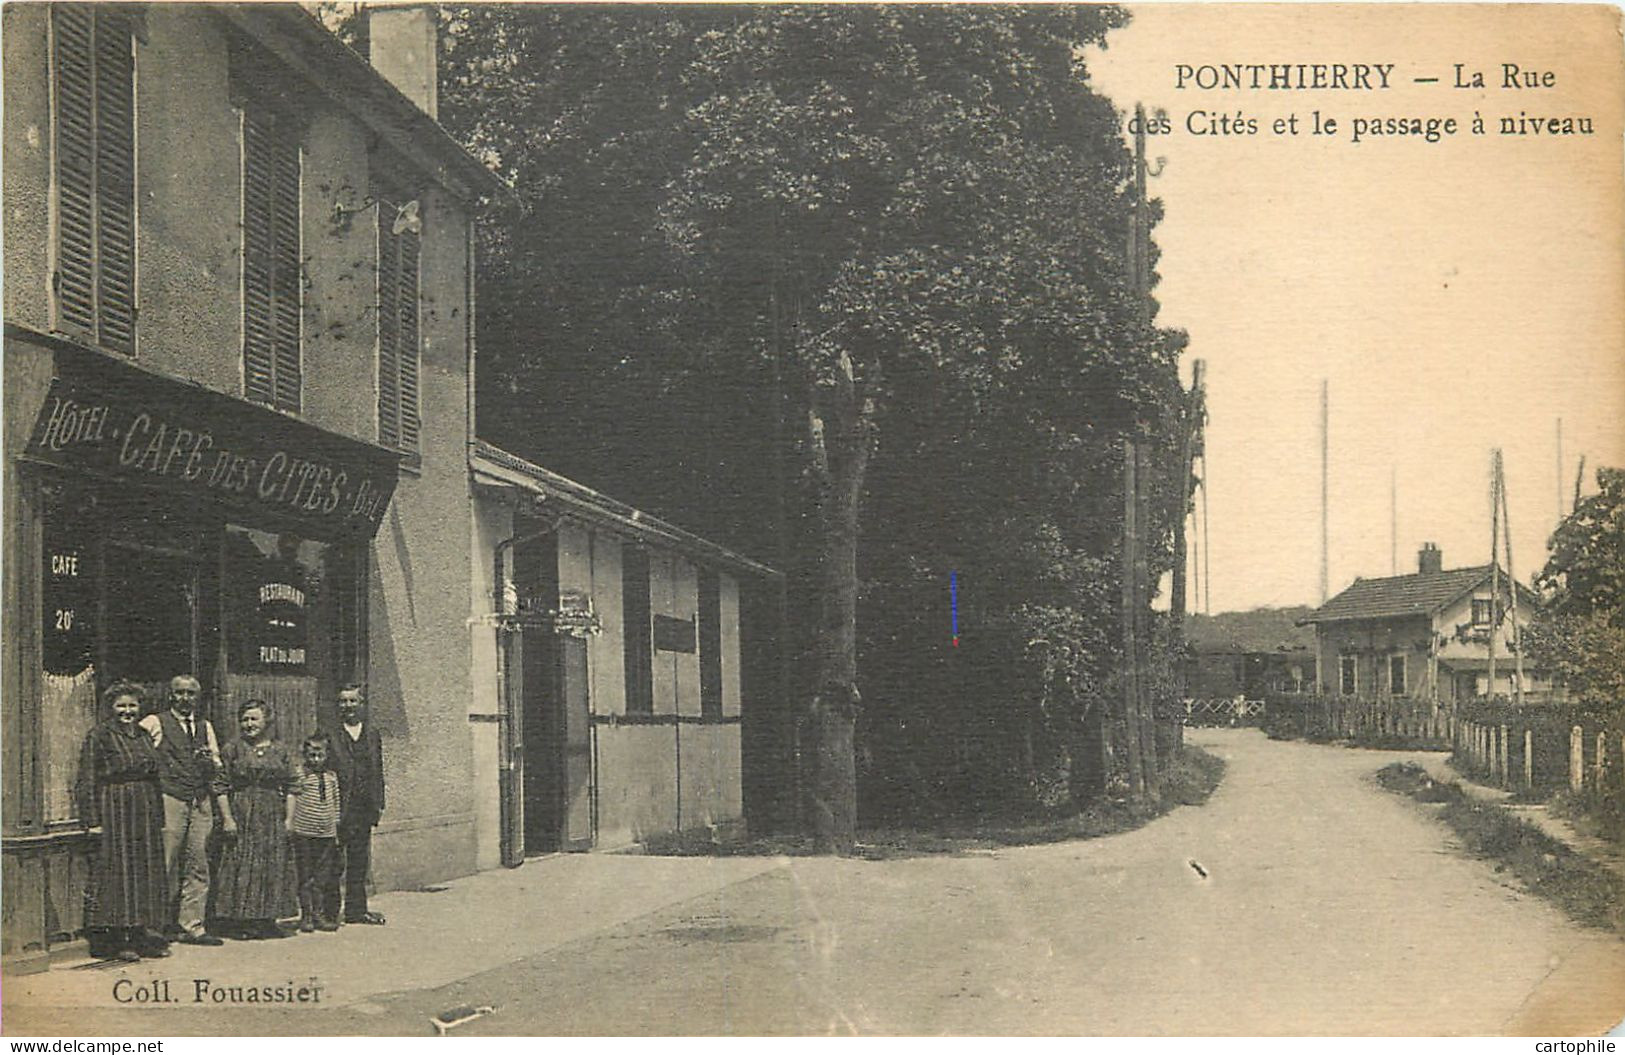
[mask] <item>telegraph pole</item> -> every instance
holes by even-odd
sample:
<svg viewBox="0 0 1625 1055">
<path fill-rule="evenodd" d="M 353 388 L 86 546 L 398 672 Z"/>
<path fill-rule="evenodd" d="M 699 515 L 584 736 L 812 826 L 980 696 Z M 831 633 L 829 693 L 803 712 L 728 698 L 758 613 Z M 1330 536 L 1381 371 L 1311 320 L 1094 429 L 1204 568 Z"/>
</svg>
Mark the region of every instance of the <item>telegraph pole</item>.
<svg viewBox="0 0 1625 1055">
<path fill-rule="evenodd" d="M 1397 575 L 1397 469 L 1391 466 L 1391 575 Z"/>
<path fill-rule="evenodd" d="M 1321 398 L 1320 432 L 1321 444 L 1321 531 L 1320 602 L 1323 606 L 1329 598 L 1329 528 L 1329 381 L 1323 378 Z"/>
<path fill-rule="evenodd" d="M 1512 644 L 1515 678 L 1514 693 L 1516 705 L 1522 706 L 1524 701 L 1523 682 L 1523 660 L 1521 640 L 1521 630 L 1518 620 L 1518 585 L 1514 569 L 1507 492 L 1502 454 L 1498 448 L 1495 452 L 1495 469 L 1500 497 L 1501 518 L 1505 535 L 1504 546 L 1508 565 L 1507 574 L 1509 588 L 1511 595 L 1510 610 L 1512 621 Z"/>
<path fill-rule="evenodd" d="M 1180 461 L 1174 499 L 1176 506 L 1173 517 L 1174 553 L 1170 610 L 1178 651 L 1182 656 L 1184 643 L 1184 622 L 1187 609 L 1188 557 L 1187 521 L 1192 519 L 1194 511 L 1192 480 L 1196 444 L 1205 416 L 1205 399 L 1203 385 L 1205 362 L 1197 358 L 1193 363 L 1193 377 L 1191 389 L 1185 400 Z M 1180 685 L 1183 690 L 1183 674 L 1181 670 Z"/>
<path fill-rule="evenodd" d="M 1490 624 L 1488 645 L 1487 694 L 1493 700 L 1494 694 L 1497 662 L 1496 645 L 1496 635 L 1499 624 L 1499 565 L 1498 558 L 1500 519 L 1500 502 L 1499 449 L 1492 451 L 1490 481 L 1490 495 L 1492 539 L 1491 551 L 1492 565 L 1492 595 L 1490 603 Z"/>
<path fill-rule="evenodd" d="M 1121 568 L 1122 695 L 1118 742 L 1126 754 L 1130 796 L 1141 797 L 1147 792 L 1141 750 L 1139 670 L 1137 553 L 1139 546 L 1137 457 L 1137 445 L 1134 439 L 1126 438 L 1123 443 L 1123 480 L 1124 490 Z"/>
<path fill-rule="evenodd" d="M 1565 479 L 1563 455 L 1563 437 L 1562 418 L 1558 417 L 1556 423 L 1556 466 L 1557 518 L 1560 525 L 1565 515 Z"/>
</svg>

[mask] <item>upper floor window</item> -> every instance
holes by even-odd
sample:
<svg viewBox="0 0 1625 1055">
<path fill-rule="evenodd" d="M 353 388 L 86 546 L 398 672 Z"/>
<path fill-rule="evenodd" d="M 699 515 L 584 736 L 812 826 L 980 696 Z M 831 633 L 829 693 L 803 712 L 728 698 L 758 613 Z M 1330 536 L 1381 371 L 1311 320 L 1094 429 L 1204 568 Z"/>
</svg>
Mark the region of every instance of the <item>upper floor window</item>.
<svg viewBox="0 0 1625 1055">
<path fill-rule="evenodd" d="M 1488 598 L 1473 598 L 1472 603 L 1472 625 L 1476 627 L 1489 627 L 1494 616 L 1492 599 Z"/>
<path fill-rule="evenodd" d="M 379 197 L 378 222 L 377 316 L 378 320 L 378 411 L 379 443 L 412 456 L 419 454 L 420 426 L 420 353 L 419 288 L 421 226 L 418 202 L 400 195 Z"/>
<path fill-rule="evenodd" d="M 133 355 L 135 349 L 135 147 L 133 34 L 130 14 L 113 5 L 57 4 L 52 9 L 55 171 L 57 198 L 54 284 L 58 328 L 110 349 Z"/>
<path fill-rule="evenodd" d="M 244 396 L 280 410 L 297 413 L 301 406 L 301 163 L 298 133 L 268 109 L 247 102 L 242 109 L 242 284 Z"/>
</svg>

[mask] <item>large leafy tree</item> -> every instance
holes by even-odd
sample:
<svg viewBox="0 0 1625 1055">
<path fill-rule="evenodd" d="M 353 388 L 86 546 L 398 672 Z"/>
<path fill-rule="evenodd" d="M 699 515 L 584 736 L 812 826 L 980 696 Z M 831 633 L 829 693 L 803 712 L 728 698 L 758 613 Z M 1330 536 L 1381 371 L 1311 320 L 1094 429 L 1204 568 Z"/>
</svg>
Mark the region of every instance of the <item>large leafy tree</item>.
<svg viewBox="0 0 1625 1055">
<path fill-rule="evenodd" d="M 1561 522 L 1549 541 L 1549 559 L 1535 582 L 1547 601 L 1530 630 L 1528 647 L 1533 658 L 1567 685 L 1577 703 L 1592 708 L 1616 708 L 1625 703 L 1625 470 L 1601 467 L 1597 472 L 1598 491 L 1578 503 L 1573 511 Z"/>
<path fill-rule="evenodd" d="M 448 7 L 441 118 L 474 148 L 501 163 L 526 206 L 488 229 L 482 286 L 482 432 L 792 567 L 791 593 L 805 601 L 804 748 L 810 764 L 807 815 L 821 843 L 842 850 L 854 839 L 860 661 L 882 689 L 887 714 L 926 713 L 933 683 L 963 701 L 966 685 L 983 685 L 1013 707 L 1004 724 L 1074 733 L 1100 694 L 1111 663 L 1120 438 L 1135 434 L 1171 454 L 1181 338 L 1149 326 L 1123 264 L 1130 227 L 1130 164 L 1113 107 L 1090 89 L 1081 56 L 1126 17 L 1117 8 L 1075 5 L 617 7 Z M 957 657 L 971 678 L 948 677 L 941 588 L 950 570 L 974 584 L 964 613 L 986 629 Z M 1163 472 L 1161 491 L 1184 484 Z"/>
</svg>

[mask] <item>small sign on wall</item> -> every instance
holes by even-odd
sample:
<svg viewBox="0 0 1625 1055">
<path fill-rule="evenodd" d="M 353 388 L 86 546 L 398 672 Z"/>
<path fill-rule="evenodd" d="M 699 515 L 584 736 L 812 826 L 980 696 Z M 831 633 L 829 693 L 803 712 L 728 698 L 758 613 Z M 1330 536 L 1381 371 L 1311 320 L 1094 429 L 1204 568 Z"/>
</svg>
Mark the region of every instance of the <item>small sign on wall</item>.
<svg viewBox="0 0 1625 1055">
<path fill-rule="evenodd" d="M 696 631 L 694 619 L 682 619 L 656 614 L 653 619 L 653 644 L 657 651 L 692 653 L 696 652 Z"/>
</svg>

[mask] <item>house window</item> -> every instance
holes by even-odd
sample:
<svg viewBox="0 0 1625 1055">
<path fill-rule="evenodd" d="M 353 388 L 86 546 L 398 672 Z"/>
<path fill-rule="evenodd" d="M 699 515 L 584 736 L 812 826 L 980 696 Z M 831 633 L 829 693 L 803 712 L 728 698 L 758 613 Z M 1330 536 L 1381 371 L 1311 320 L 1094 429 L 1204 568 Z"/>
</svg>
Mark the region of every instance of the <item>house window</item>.
<svg viewBox="0 0 1625 1055">
<path fill-rule="evenodd" d="M 1472 626 L 1477 627 L 1487 627 L 1491 625 L 1493 614 L 1492 600 L 1488 598 L 1474 598 L 1472 602 Z"/>
<path fill-rule="evenodd" d="M 1344 695 L 1354 695 L 1357 690 L 1357 679 L 1356 675 L 1357 663 L 1357 657 L 1350 655 L 1340 656 L 1340 692 Z"/>
<path fill-rule="evenodd" d="M 381 197 L 378 207 L 378 432 L 380 444 L 412 456 L 419 453 L 420 425 L 420 323 L 419 318 L 420 228 L 415 201 L 404 204 Z"/>
<path fill-rule="evenodd" d="M 135 174 L 134 57 L 130 16 L 115 6 L 60 4 L 52 8 L 56 205 L 56 258 L 53 276 L 58 328 L 110 349 L 135 354 Z"/>
<path fill-rule="evenodd" d="M 647 551 L 628 545 L 623 552 L 622 585 L 623 634 L 626 684 L 626 713 L 631 714 L 653 714 L 651 613 L 650 608 L 650 564 Z"/>
<path fill-rule="evenodd" d="M 1405 695 L 1407 691 L 1406 674 L 1406 657 L 1400 653 L 1389 657 L 1389 679 L 1390 695 L 1397 696 Z"/>
<path fill-rule="evenodd" d="M 698 622 L 700 673 L 700 700 L 702 717 L 717 718 L 722 717 L 722 680 L 720 583 L 715 571 L 701 571 L 698 584 Z"/>
<path fill-rule="evenodd" d="M 298 140 L 291 129 L 258 106 L 245 106 L 242 115 L 242 275 L 244 394 L 250 400 L 297 414 L 301 405 L 301 237 L 300 204 L 301 162 Z"/>
</svg>

